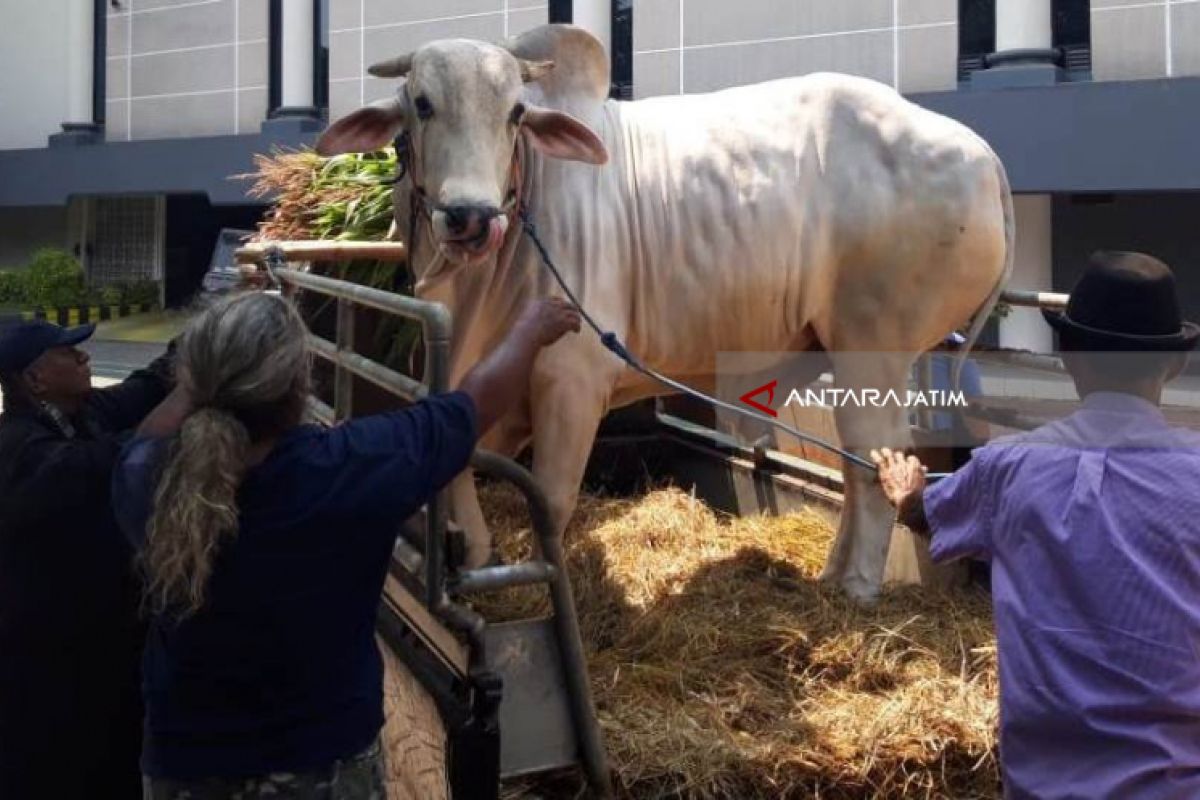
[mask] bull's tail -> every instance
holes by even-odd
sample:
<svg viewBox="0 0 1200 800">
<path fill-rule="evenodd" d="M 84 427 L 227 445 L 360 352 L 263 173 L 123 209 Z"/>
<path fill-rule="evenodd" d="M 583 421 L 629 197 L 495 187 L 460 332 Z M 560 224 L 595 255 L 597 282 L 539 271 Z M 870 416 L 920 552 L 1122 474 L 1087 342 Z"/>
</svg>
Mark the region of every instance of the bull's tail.
<svg viewBox="0 0 1200 800">
<path fill-rule="evenodd" d="M 1015 257 L 1015 219 L 1011 189 L 1005 168 L 999 158 L 993 154 L 997 175 L 999 180 L 1004 218 L 1005 244 L 1005 261 L 1003 270 L 998 281 L 973 318 L 966 337 L 966 341 L 955 360 L 952 376 L 952 388 L 957 392 L 960 388 L 960 375 L 966 360 L 988 320 L 1012 274 Z"/>
</svg>

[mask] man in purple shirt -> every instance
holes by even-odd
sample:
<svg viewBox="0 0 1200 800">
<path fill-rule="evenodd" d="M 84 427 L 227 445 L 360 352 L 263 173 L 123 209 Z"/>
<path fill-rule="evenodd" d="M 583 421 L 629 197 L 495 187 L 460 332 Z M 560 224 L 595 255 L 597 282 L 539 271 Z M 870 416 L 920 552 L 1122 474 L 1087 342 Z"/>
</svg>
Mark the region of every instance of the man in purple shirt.
<svg viewBox="0 0 1200 800">
<path fill-rule="evenodd" d="M 1200 798 L 1200 433 L 1169 427 L 1159 408 L 1163 385 L 1179 373 L 1200 336 L 1200 327 L 1182 320 L 1173 275 L 1165 263 L 1134 253 L 1097 253 L 1072 293 L 1066 312 L 1043 312 L 1059 334 L 1063 360 L 1084 403 L 1076 413 L 1026 434 L 1001 438 L 976 451 L 968 466 L 926 490 L 924 468 L 916 458 L 885 450 L 873 453 L 885 493 L 909 528 L 932 535 L 931 554 L 936 561 L 970 555 L 990 560 L 1000 676 L 1001 762 L 1007 798 L 1168 799 Z"/>
</svg>

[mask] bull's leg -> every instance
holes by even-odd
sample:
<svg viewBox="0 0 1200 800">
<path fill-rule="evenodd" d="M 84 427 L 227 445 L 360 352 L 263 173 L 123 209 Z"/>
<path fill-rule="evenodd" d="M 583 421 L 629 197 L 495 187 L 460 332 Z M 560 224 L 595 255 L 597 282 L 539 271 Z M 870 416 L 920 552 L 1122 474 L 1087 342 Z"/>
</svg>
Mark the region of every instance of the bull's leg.
<svg viewBox="0 0 1200 800">
<path fill-rule="evenodd" d="M 481 567 L 489 560 L 492 550 L 492 537 L 484 519 L 476 488 L 473 469 L 468 467 L 449 485 L 449 517 L 464 530 L 466 541 L 465 568 L 472 569 Z"/>
<path fill-rule="evenodd" d="M 465 567 L 471 570 L 485 565 L 491 558 L 493 546 L 492 536 L 482 512 L 474 479 L 474 471 L 469 467 L 454 480 L 449 488 L 451 518 L 464 530 L 466 538 Z M 529 427 L 524 419 L 504 418 L 480 441 L 480 447 L 507 457 L 515 457 L 529 440 Z"/>
<path fill-rule="evenodd" d="M 878 597 L 884 574 L 895 515 L 880 489 L 875 472 L 843 459 L 844 506 L 837 535 L 821 579 L 838 583 L 850 596 L 868 603 Z M 897 402 L 876 405 L 866 401 L 862 404 L 845 403 L 834 411 L 842 447 L 866 459 L 871 448 L 888 447 L 899 450 L 911 446 L 911 436 L 907 420 L 907 409 Z M 898 353 L 880 354 L 847 353 L 834 356 L 835 382 L 838 388 L 851 389 L 858 393 L 865 389 L 877 390 L 883 398 L 892 389 L 901 401 L 905 398 L 912 355 Z"/>
<path fill-rule="evenodd" d="M 561 536 L 565 530 L 575 507 L 586 466 L 605 407 L 605 389 L 596 379 L 595 371 L 590 377 L 576 368 L 569 371 L 555 369 L 547 363 L 546 368 L 535 371 L 531 407 L 533 424 L 533 471 L 536 479 L 546 493 L 555 532 Z"/>
</svg>

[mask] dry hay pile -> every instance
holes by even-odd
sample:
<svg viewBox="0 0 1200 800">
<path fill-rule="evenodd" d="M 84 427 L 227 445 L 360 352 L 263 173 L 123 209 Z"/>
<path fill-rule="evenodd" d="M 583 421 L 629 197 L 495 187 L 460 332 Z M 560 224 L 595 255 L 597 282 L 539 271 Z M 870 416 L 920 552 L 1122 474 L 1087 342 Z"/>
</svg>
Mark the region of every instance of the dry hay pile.
<svg viewBox="0 0 1200 800">
<path fill-rule="evenodd" d="M 995 647 L 988 599 L 976 589 L 952 592 L 912 589 L 890 591 L 875 609 L 863 610 L 816 581 L 833 534 L 828 521 L 814 511 L 780 517 L 724 518 L 678 489 L 664 489 L 637 501 L 583 497 L 567 537 L 568 558 L 597 705 L 622 798 L 993 798 L 999 796 L 994 734 L 997 717 Z M 528 525 L 522 501 L 506 489 L 488 485 L 482 499 L 507 561 L 527 555 Z M 492 619 L 512 619 L 548 612 L 543 589 L 524 588 L 490 596 L 477 605 Z M 573 794 L 561 778 L 507 787 L 509 798 L 569 797 Z"/>
</svg>

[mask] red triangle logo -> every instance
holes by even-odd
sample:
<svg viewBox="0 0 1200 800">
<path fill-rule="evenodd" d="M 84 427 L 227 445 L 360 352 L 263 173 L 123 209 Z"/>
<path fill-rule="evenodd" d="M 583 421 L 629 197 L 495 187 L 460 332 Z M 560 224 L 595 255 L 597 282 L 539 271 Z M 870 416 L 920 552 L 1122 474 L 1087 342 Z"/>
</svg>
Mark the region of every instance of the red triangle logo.
<svg viewBox="0 0 1200 800">
<path fill-rule="evenodd" d="M 777 384 L 777 380 L 773 380 L 768 383 L 752 390 L 742 395 L 738 400 L 756 409 L 773 417 L 777 417 L 777 412 L 768 406 L 773 402 L 775 388 Z M 766 401 L 767 405 L 763 405 L 753 399 L 756 396 L 766 392 L 768 396 Z"/>
</svg>

